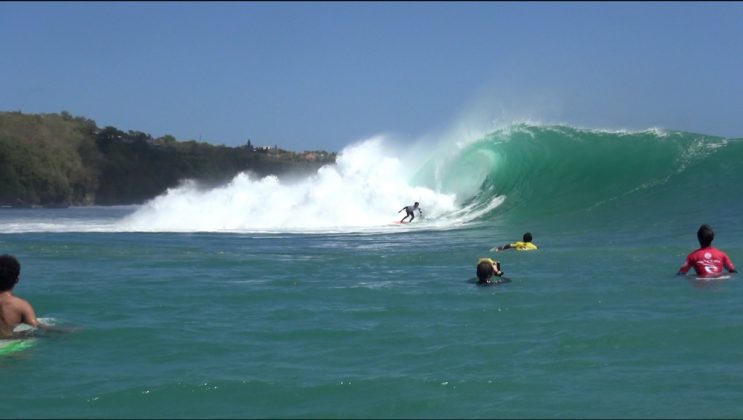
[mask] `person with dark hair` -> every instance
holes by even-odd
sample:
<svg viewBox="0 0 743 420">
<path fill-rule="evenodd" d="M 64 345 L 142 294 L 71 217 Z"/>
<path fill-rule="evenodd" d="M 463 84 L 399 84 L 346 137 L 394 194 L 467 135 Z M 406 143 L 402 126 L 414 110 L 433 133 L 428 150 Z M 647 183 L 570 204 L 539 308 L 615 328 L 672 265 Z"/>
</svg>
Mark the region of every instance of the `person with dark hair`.
<svg viewBox="0 0 743 420">
<path fill-rule="evenodd" d="M 26 324 L 32 327 L 48 329 L 51 327 L 38 321 L 35 314 L 34 310 L 29 302 L 19 297 L 13 295 L 12 290 L 20 279 L 20 264 L 16 258 L 10 255 L 5 254 L 0 256 L 0 337 L 5 338 L 9 338 L 14 336 L 14 328 L 21 324 Z"/>
<path fill-rule="evenodd" d="M 404 209 L 406 212 L 406 216 L 403 217 L 400 221 L 400 223 L 404 223 L 404 222 L 407 217 L 411 217 L 408 223 L 412 222 L 415 217 L 414 215 L 414 211 L 417 210 L 422 217 L 422 209 L 419 208 L 419 204 L 420 203 L 416 202 L 411 206 L 406 206 L 399 210 L 398 213 L 402 212 Z"/>
<path fill-rule="evenodd" d="M 497 252 L 509 249 L 515 249 L 519 251 L 527 251 L 536 250 L 539 248 L 534 244 L 532 242 L 532 234 L 528 232 L 523 235 L 523 240 L 490 249 Z"/>
<path fill-rule="evenodd" d="M 511 280 L 503 276 L 504 272 L 500 270 L 500 262 L 492 260 L 491 258 L 481 258 L 478 262 L 476 270 L 477 278 L 477 284 L 485 286 L 508 282 Z M 496 281 L 493 281 L 492 278 L 494 275 L 500 278 Z"/>
<path fill-rule="evenodd" d="M 707 224 L 702 224 L 697 232 L 697 236 L 700 246 L 700 248 L 689 254 L 677 274 L 684 275 L 693 267 L 699 277 L 716 277 L 723 274 L 723 268 L 727 269 L 729 273 L 737 273 L 736 268 L 726 253 L 715 248 L 711 245 L 715 235 L 711 227 Z"/>
</svg>

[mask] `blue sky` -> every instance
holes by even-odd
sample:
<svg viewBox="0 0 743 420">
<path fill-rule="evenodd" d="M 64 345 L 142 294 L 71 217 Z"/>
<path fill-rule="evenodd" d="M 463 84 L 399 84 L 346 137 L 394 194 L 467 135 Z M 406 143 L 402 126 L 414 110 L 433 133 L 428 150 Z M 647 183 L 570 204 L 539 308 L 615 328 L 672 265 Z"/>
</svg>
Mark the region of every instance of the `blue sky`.
<svg viewBox="0 0 743 420">
<path fill-rule="evenodd" d="M 216 144 L 242 145 L 250 138 L 255 145 L 277 145 L 288 150 L 339 150 L 352 143 L 383 132 L 412 141 L 463 123 L 485 125 L 523 119 L 605 129 L 661 127 L 731 137 L 743 137 L 743 3 L 469 2 L 319 2 L 133 2 L 0 2 L 0 110 L 39 113 L 66 111 L 95 120 L 100 125 L 147 132 L 156 137 L 171 133 L 179 140 L 195 139 Z"/>
</svg>

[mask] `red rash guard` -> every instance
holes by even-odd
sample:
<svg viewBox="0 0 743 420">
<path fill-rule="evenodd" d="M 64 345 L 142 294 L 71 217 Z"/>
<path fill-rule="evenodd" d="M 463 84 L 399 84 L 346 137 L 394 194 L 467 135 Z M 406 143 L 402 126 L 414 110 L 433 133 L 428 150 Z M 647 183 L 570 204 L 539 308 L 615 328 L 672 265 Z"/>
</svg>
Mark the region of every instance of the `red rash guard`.
<svg viewBox="0 0 743 420">
<path fill-rule="evenodd" d="M 701 248 L 689 254 L 685 262 L 680 269 L 680 273 L 686 274 L 693 266 L 698 276 L 703 277 L 716 276 L 721 275 L 724 266 L 730 272 L 735 271 L 735 267 L 729 257 L 723 252 L 711 246 L 705 248 Z"/>
</svg>

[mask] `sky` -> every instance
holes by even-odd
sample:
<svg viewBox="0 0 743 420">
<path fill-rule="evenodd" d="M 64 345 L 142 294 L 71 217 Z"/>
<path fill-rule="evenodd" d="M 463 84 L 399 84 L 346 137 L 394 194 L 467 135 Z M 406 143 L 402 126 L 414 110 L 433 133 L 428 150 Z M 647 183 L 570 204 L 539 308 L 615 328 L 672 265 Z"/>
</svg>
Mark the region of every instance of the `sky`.
<svg viewBox="0 0 743 420">
<path fill-rule="evenodd" d="M 275 145 L 292 151 L 317 150 L 339 151 L 345 146 L 380 134 L 410 141 L 433 137 L 453 126 L 471 125 L 473 129 L 487 129 L 522 121 L 604 129 L 666 128 L 726 137 L 743 137 L 743 2 L 191 2 L 183 2 L 0 2 L 0 110 L 30 113 L 66 112 L 94 120 L 99 126 L 146 132 L 157 138 L 170 133 L 180 141 L 194 140 L 227 145 Z"/>
</svg>

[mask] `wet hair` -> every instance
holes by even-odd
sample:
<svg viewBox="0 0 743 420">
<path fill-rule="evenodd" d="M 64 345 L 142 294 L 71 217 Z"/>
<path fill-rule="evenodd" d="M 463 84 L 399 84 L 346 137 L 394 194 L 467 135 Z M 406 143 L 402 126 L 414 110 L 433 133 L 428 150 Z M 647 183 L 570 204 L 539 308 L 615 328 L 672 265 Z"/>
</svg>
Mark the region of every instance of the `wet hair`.
<svg viewBox="0 0 743 420">
<path fill-rule="evenodd" d="M 16 258 L 10 255 L 5 254 L 0 256 L 0 291 L 6 291 L 12 289 L 18 281 L 20 272 L 20 264 Z"/>
<path fill-rule="evenodd" d="M 418 206 L 419 204 L 419 202 L 415 202 L 414 205 L 414 206 Z"/>
<path fill-rule="evenodd" d="M 714 239 L 714 232 L 711 227 L 707 224 L 702 224 L 697 232 L 697 237 L 701 247 L 709 247 Z"/>
<path fill-rule="evenodd" d="M 488 261 L 481 261 L 477 266 L 477 275 L 479 282 L 484 282 L 490 277 L 494 274 L 493 264 Z"/>
<path fill-rule="evenodd" d="M 526 242 L 531 242 L 532 240 L 532 234 L 528 232 L 523 235 L 523 241 Z"/>
</svg>

